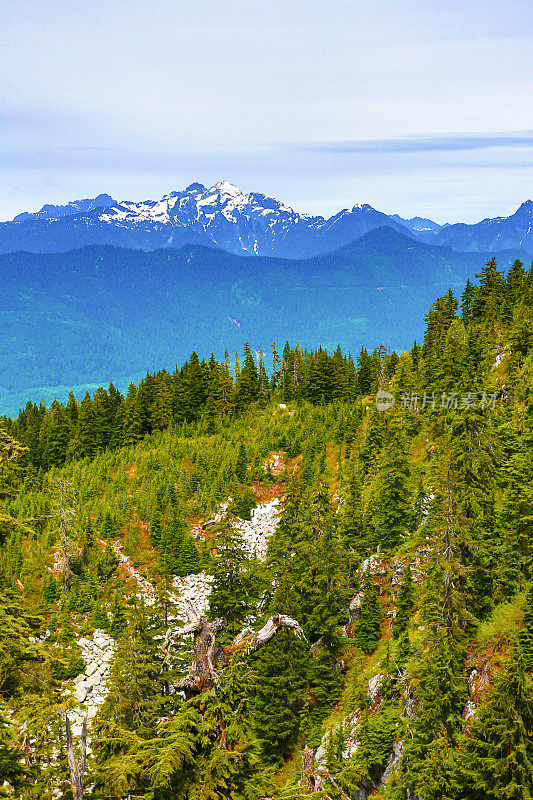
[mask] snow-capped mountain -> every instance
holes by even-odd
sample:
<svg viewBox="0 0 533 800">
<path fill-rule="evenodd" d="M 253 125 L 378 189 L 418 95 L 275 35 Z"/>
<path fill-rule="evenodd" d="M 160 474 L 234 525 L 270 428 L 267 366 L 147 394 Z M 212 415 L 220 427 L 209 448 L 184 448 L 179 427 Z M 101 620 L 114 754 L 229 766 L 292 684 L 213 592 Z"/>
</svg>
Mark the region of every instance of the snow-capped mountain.
<svg viewBox="0 0 533 800">
<path fill-rule="evenodd" d="M 122 202 L 106 209 L 98 218 L 107 224 L 155 231 L 164 230 L 168 237 L 163 244 L 174 246 L 193 242 L 221 248 L 233 252 L 240 253 L 281 255 L 276 241 L 284 238 L 293 226 L 303 223 L 307 228 L 324 221 L 321 217 L 301 215 L 274 199 L 259 193 L 246 194 L 226 180 L 208 188 L 195 182 L 182 191 L 174 191 L 157 201 L 133 202 Z"/>
<path fill-rule="evenodd" d="M 0 224 L 0 252 L 27 250 L 31 252 L 62 252 L 89 244 L 107 244 L 151 250 L 163 247 L 179 247 L 185 244 L 199 244 L 223 249 L 233 253 L 298 258 L 312 256 L 334 250 L 376 228 L 388 225 L 405 234 L 405 226 L 367 205 L 361 204 L 342 211 L 327 219 L 297 212 L 275 199 L 260 193 L 245 193 L 227 181 L 222 181 L 209 188 L 195 182 L 182 191 L 173 191 L 160 199 L 140 202 L 116 201 L 104 194 L 92 200 L 75 201 L 65 206 L 45 206 L 36 214 L 22 213 L 12 221 Z"/>
<path fill-rule="evenodd" d="M 531 234 L 531 200 L 524 204 L 512 217 L 484 221 L 476 225 L 449 225 L 441 227 L 430 220 L 418 217 L 406 221 L 397 215 L 387 215 L 366 204 L 357 204 L 328 218 L 299 213 L 275 199 L 260 193 L 245 193 L 227 181 L 222 181 L 209 188 L 195 182 L 183 190 L 171 192 L 160 199 L 140 202 L 117 201 L 104 193 L 93 199 L 75 201 L 63 206 L 45 205 L 39 212 L 19 214 L 13 221 L 0 224 L 0 251 L 63 252 L 91 244 L 107 244 L 145 250 L 196 244 L 223 249 L 232 253 L 293 258 L 305 258 L 333 251 L 377 228 L 386 226 L 429 243 L 447 245 L 457 250 L 484 250 L 520 247 L 533 252 L 533 238 Z"/>
</svg>

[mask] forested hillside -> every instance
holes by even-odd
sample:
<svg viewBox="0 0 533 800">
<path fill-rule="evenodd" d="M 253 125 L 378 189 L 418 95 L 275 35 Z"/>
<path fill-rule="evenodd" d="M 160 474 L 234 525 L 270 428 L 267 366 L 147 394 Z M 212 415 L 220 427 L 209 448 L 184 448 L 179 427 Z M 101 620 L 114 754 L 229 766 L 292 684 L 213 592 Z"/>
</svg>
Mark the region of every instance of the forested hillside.
<svg viewBox="0 0 533 800">
<path fill-rule="evenodd" d="M 149 374 L 123 396 L 114 386 L 46 408 L 29 402 L 16 418 L 0 418 L 0 772 L 0 794 L 20 798 L 103 798 L 293 800 L 312 793 L 333 800 L 498 800 L 533 796 L 533 272 L 517 261 L 505 276 L 493 259 L 456 298 L 451 290 L 436 299 L 426 315 L 424 340 L 402 353 L 364 347 L 354 360 L 347 352 L 305 349 L 295 343 L 272 345 L 271 370 L 246 347 L 237 361 L 200 360 L 195 353 L 179 368 Z"/>
</svg>

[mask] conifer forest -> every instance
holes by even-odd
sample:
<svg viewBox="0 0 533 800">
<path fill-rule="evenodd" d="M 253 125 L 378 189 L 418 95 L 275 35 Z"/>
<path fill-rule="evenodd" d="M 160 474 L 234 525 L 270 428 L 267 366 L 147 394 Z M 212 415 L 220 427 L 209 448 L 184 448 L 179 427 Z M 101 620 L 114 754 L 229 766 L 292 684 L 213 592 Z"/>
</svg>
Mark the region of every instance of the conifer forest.
<svg viewBox="0 0 533 800">
<path fill-rule="evenodd" d="M 448 290 L 426 311 L 424 339 L 400 354 L 381 347 L 354 353 L 301 348 L 297 342 L 273 342 L 271 352 L 227 353 L 222 361 L 191 356 L 182 366 L 149 374 L 123 394 L 113 385 L 48 406 L 28 402 L 16 417 L 0 417 L 0 797 L 28 800 L 295 800 L 311 795 L 325 800 L 525 800 L 533 797 L 533 272 L 518 260 L 506 271 L 493 258 L 458 297 Z"/>
</svg>

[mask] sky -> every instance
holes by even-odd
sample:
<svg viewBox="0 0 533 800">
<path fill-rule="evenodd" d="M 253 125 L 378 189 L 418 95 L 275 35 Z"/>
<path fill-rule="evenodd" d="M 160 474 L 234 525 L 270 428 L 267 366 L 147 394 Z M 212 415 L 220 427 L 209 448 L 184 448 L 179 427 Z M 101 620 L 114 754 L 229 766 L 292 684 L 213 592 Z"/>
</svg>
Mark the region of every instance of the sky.
<svg viewBox="0 0 533 800">
<path fill-rule="evenodd" d="M 0 221 L 54 203 L 107 193 L 119 200 L 154 199 L 197 180 L 209 186 L 224 178 L 244 189 L 272 195 L 299 211 L 327 215 L 358 203 L 368 203 L 387 213 L 428 216 L 438 222 L 473 221 L 512 213 L 525 199 L 533 199 L 533 17 L 529 0 L 244 0 L 67 0 L 3 0 L 0 6 Z"/>
</svg>

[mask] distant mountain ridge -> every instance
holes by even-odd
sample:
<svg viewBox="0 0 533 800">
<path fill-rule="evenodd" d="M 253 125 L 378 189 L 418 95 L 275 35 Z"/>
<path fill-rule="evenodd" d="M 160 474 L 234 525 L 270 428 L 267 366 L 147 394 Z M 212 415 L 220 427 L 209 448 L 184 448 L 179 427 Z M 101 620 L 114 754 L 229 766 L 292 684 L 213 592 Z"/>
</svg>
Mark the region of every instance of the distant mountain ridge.
<svg viewBox="0 0 533 800">
<path fill-rule="evenodd" d="M 357 204 L 328 218 L 299 213 L 277 200 L 260 193 L 245 193 L 227 181 L 222 181 L 209 188 L 199 183 L 192 183 L 185 190 L 171 192 L 160 199 L 141 202 L 117 201 L 105 193 L 91 199 L 74 201 L 64 206 L 46 205 L 38 212 L 18 214 L 11 222 L 0 223 L 0 253 L 23 251 L 36 252 L 63 252 L 89 245 L 111 245 L 149 251 L 164 247 L 178 247 L 194 244 L 222 249 L 232 253 L 287 258 L 307 258 L 333 251 L 384 225 L 430 244 L 449 247 L 459 251 L 486 251 L 521 247 L 526 253 L 533 253 L 533 202 L 527 201 L 512 215 L 469 225 L 460 223 L 442 226 L 426 218 L 404 219 L 397 214 L 388 215 L 367 204 Z"/>
<path fill-rule="evenodd" d="M 103 209 L 115 203 L 112 197 L 106 194 L 100 194 L 96 198 L 73 201 L 64 206 L 45 204 L 38 213 L 24 212 L 16 216 L 12 222 L 23 222 L 33 220 L 48 220 L 52 221 L 64 216 L 73 216 L 80 214 L 89 213 L 97 209 Z"/>
<path fill-rule="evenodd" d="M 200 357 L 221 357 L 226 347 L 232 356 L 247 340 L 254 349 L 269 353 L 271 340 L 282 347 L 286 340 L 313 349 L 321 345 L 332 351 L 338 344 L 356 357 L 362 345 L 402 349 L 423 335 L 423 317 L 434 298 L 452 288 L 459 297 L 467 278 L 473 279 L 492 253 L 456 253 L 449 248 L 426 244 L 385 225 L 328 254 L 300 260 L 244 255 L 193 245 L 149 252 L 106 246 L 90 246 L 66 253 L 50 254 L 16 253 L 0 255 L 0 413 L 15 413 L 26 400 L 65 399 L 71 386 L 79 393 L 113 379 L 121 389 L 151 371 L 183 362 L 195 348 Z M 523 251 L 496 252 L 499 268 L 506 270 Z"/>
<path fill-rule="evenodd" d="M 449 246 L 458 251 L 485 251 L 505 249 L 509 247 L 520 247 L 529 254 L 533 254 L 533 201 L 529 200 L 522 204 L 514 214 L 508 217 L 488 218 L 474 225 L 469 225 L 460 223 L 445 226 L 436 231 L 434 236 L 428 235 L 423 236 L 424 241 Z"/>
</svg>

